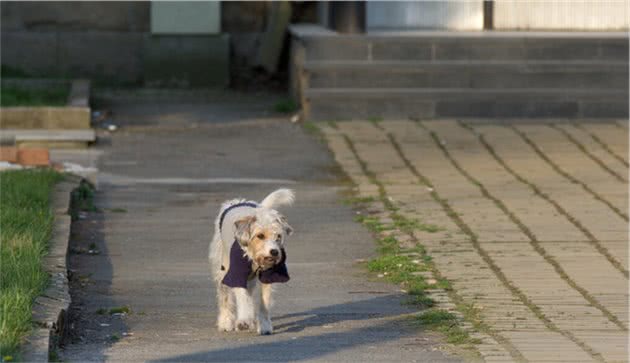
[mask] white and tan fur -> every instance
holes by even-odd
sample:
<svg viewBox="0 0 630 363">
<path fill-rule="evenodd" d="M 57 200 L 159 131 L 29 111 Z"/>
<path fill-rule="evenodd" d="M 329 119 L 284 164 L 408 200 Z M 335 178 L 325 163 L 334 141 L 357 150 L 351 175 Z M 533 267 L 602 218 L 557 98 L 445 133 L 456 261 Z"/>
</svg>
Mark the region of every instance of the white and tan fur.
<svg viewBox="0 0 630 363">
<path fill-rule="evenodd" d="M 221 283 L 229 267 L 230 261 L 229 254 L 233 243 L 237 239 L 246 256 L 254 262 L 254 266 L 263 269 L 268 268 L 279 262 L 280 258 L 272 255 L 272 250 L 279 251 L 284 247 L 285 238 L 293 232 L 284 217 L 275 208 L 284 205 L 290 205 L 294 199 L 294 193 L 288 189 L 278 189 L 267 196 L 259 203 L 257 208 L 243 207 L 238 207 L 231 210 L 226 214 L 222 227 L 219 226 L 221 213 L 234 204 L 247 202 L 243 199 L 235 199 L 224 202 L 215 221 L 215 229 L 213 238 L 210 244 L 209 255 L 212 275 L 216 285 L 218 308 L 217 328 L 221 331 L 246 330 L 255 330 L 262 335 L 272 334 L 273 328 L 270 317 L 270 310 L 272 302 L 272 291 L 271 284 L 263 284 L 256 278 L 249 280 L 246 288 L 231 288 Z"/>
</svg>

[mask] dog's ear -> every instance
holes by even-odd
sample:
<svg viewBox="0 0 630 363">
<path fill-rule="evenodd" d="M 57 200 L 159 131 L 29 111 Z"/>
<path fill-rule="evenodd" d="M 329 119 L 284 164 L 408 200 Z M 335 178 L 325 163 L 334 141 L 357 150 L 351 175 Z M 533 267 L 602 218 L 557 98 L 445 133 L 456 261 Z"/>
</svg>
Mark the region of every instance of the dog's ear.
<svg viewBox="0 0 630 363">
<path fill-rule="evenodd" d="M 249 241 L 251 238 L 251 228 L 252 224 L 256 221 L 256 216 L 248 216 L 235 222 L 235 231 L 234 235 L 239 244 L 243 246 L 247 246 Z"/>
<path fill-rule="evenodd" d="M 286 236 L 288 236 L 292 235 L 293 231 L 294 231 L 292 227 L 288 224 L 287 220 L 284 216 L 280 216 L 278 219 L 278 221 L 281 225 L 285 232 Z"/>
</svg>

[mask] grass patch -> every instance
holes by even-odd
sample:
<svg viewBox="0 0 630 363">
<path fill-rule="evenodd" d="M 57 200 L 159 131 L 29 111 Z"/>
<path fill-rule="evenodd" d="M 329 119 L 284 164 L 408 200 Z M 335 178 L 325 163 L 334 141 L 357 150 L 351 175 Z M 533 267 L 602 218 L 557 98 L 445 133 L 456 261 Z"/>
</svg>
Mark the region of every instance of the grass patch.
<svg viewBox="0 0 630 363">
<path fill-rule="evenodd" d="M 394 228 L 393 226 L 384 224 L 380 222 L 377 218 L 364 216 L 363 215 L 359 215 L 355 217 L 356 221 L 361 223 L 368 227 L 371 231 L 376 232 L 380 232 L 384 231 L 391 230 Z"/>
<path fill-rule="evenodd" d="M 435 309 L 424 312 L 418 316 L 418 322 L 428 327 L 442 325 L 446 323 L 449 323 L 457 321 L 457 317 L 453 314 L 447 311 L 439 309 Z"/>
<path fill-rule="evenodd" d="M 108 210 L 111 212 L 116 213 L 125 213 L 128 211 L 124 208 L 112 208 Z"/>
<path fill-rule="evenodd" d="M 431 309 L 422 313 L 416 318 L 418 323 L 424 327 L 442 332 L 446 337 L 448 343 L 455 344 L 462 344 L 469 343 L 476 344 L 481 343 L 476 339 L 472 339 L 467 331 L 466 331 L 460 327 L 459 320 L 455 315 L 447 311 L 440 309 Z"/>
<path fill-rule="evenodd" d="M 342 200 L 342 202 L 347 205 L 368 204 L 376 201 L 376 198 L 372 197 L 348 197 Z"/>
<path fill-rule="evenodd" d="M 387 255 L 397 253 L 399 250 L 399 243 L 397 239 L 396 241 L 396 238 L 391 236 L 387 236 L 377 241 L 378 249 L 379 254 L 384 256 Z"/>
<path fill-rule="evenodd" d="M 383 118 L 381 117 L 370 117 L 369 116 L 368 121 L 374 124 L 377 124 L 383 121 Z"/>
<path fill-rule="evenodd" d="M 117 307 L 111 308 L 109 309 L 109 313 L 110 315 L 117 314 L 127 314 L 131 313 L 131 309 L 127 306 L 119 306 L 121 307 Z"/>
<path fill-rule="evenodd" d="M 1 78 L 29 78 L 30 76 L 28 73 L 21 69 L 5 65 L 1 65 L 1 69 L 0 72 Z"/>
<path fill-rule="evenodd" d="M 54 170 L 34 170 L 8 171 L 0 173 L 0 260 L 1 264 L 0 279 L 0 356 L 5 357 L 10 356 L 15 357 L 22 339 L 29 333 L 31 325 L 31 308 L 34 300 L 47 285 L 48 275 L 42 270 L 41 259 L 45 255 L 54 217 L 50 207 L 50 195 L 52 187 L 64 177 Z"/>
<path fill-rule="evenodd" d="M 421 294 L 417 295 L 412 295 L 408 296 L 404 301 L 403 299 L 403 304 L 418 307 L 423 309 L 432 307 L 436 303 L 430 297 L 425 294 Z"/>
<path fill-rule="evenodd" d="M 317 141 L 323 144 L 327 144 L 327 141 L 323 132 L 317 124 L 316 122 L 310 121 L 304 121 L 306 122 L 302 122 L 302 127 L 305 132 L 306 133 L 313 136 L 317 139 Z"/>
<path fill-rule="evenodd" d="M 321 135 L 321 131 L 319 128 L 315 123 L 316 122 L 309 121 L 307 121 L 303 123 L 303 127 L 305 131 L 309 134 L 319 136 L 323 136 Z"/>
<path fill-rule="evenodd" d="M 43 90 L 27 89 L 15 87 L 2 87 L 0 94 L 0 105 L 4 107 L 17 106 L 62 106 L 66 105 L 69 92 L 69 88 L 60 86 Z"/>
<path fill-rule="evenodd" d="M 445 279 L 439 279 L 428 282 L 420 272 L 433 270 L 432 260 L 422 245 L 409 249 L 401 249 L 399 241 L 393 236 L 387 236 L 377 239 L 379 256 L 370 260 L 367 264 L 368 271 L 378 274 L 387 281 L 397 284 L 406 291 L 408 296 L 403 300 L 403 304 L 409 305 L 422 309 L 428 309 L 415 318 L 415 322 L 429 329 L 438 331 L 444 334 L 448 343 L 455 344 L 478 344 L 478 340 L 472 339 L 467 331 L 461 328 L 459 319 L 453 314 L 444 310 L 433 308 L 435 303 L 426 292 L 427 289 L 435 289 L 452 290 L 450 282 Z M 437 226 L 406 218 L 397 213 L 397 209 L 390 203 L 384 202 L 392 217 L 392 223 L 381 223 L 378 218 L 359 215 L 355 219 L 363 224 L 373 233 L 378 236 L 384 231 L 398 230 L 408 234 L 418 230 L 434 233 L 443 229 Z M 460 310 L 464 310 L 464 315 L 473 318 L 474 312 L 471 307 L 469 311 L 460 306 Z M 361 198 L 347 199 L 357 205 L 361 205 Z M 368 202 L 373 202 L 375 198 L 370 198 Z"/>
<path fill-rule="evenodd" d="M 435 233 L 443 229 L 436 225 L 423 223 L 416 219 L 409 219 L 402 216 L 394 212 L 393 216 L 394 222 L 394 226 L 399 229 L 407 233 L 410 233 L 416 230 L 423 231 L 431 233 Z"/>
<path fill-rule="evenodd" d="M 279 101 L 274 105 L 273 109 L 275 112 L 282 113 L 291 113 L 296 112 L 299 108 L 297 104 L 292 100 L 288 99 L 283 100 Z"/>
</svg>

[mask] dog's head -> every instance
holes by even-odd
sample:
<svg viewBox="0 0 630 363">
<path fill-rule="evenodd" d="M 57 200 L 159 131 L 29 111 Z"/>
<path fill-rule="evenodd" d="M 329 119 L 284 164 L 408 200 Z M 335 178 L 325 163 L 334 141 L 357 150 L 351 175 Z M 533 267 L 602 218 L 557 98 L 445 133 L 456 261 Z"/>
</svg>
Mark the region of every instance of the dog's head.
<svg viewBox="0 0 630 363">
<path fill-rule="evenodd" d="M 246 251 L 249 258 L 253 260 L 264 270 L 272 267 L 280 262 L 282 258 L 282 252 L 286 238 L 293 233 L 293 229 L 288 223 L 285 217 L 275 210 L 266 208 L 257 208 L 255 215 L 246 217 L 235 222 L 235 238 Z"/>
</svg>

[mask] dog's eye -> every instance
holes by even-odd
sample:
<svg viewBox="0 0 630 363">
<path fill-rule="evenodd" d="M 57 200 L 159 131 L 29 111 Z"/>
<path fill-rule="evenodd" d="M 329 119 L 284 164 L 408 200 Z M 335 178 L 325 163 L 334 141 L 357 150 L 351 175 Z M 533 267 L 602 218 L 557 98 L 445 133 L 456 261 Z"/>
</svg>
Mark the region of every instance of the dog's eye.
<svg viewBox="0 0 630 363">
<path fill-rule="evenodd" d="M 282 235 L 278 234 L 277 237 L 278 238 L 275 240 L 280 241 L 282 240 Z"/>
<path fill-rule="evenodd" d="M 266 236 L 262 233 L 261 233 L 257 235 L 257 238 L 263 240 L 265 237 Z"/>
</svg>

